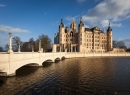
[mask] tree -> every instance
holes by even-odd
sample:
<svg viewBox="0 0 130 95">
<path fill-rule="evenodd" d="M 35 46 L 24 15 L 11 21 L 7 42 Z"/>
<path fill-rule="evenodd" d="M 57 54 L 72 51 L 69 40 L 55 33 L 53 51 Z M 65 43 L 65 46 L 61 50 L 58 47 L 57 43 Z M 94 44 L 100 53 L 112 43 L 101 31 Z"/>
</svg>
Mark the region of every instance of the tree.
<svg viewBox="0 0 130 95">
<path fill-rule="evenodd" d="M 8 51 L 9 48 L 9 44 L 6 44 L 5 46 L 5 50 Z"/>
<path fill-rule="evenodd" d="M 130 48 L 129 48 L 125 50 L 128 52 L 130 52 Z"/>
<path fill-rule="evenodd" d="M 122 41 L 113 41 L 113 48 L 125 48 L 126 49 L 125 43 Z"/>
<path fill-rule="evenodd" d="M 113 48 L 117 48 L 117 41 L 114 40 L 113 43 Z"/>
<path fill-rule="evenodd" d="M 29 45 L 29 50 L 33 51 L 34 50 L 35 42 L 33 38 L 30 38 L 29 40 L 29 44 L 28 47 Z"/>
<path fill-rule="evenodd" d="M 29 51 L 28 44 L 29 46 L 29 42 L 24 42 L 21 48 L 21 51 L 27 51 L 25 52 Z"/>
<path fill-rule="evenodd" d="M 3 52 L 3 47 L 0 46 L 0 52 Z"/>
<path fill-rule="evenodd" d="M 41 40 L 41 48 L 43 48 L 44 52 L 47 51 L 52 48 L 51 46 L 52 42 L 51 44 L 51 40 L 47 35 L 41 34 L 43 35 L 40 35 L 36 42 L 39 43 L 39 40 Z"/>
<path fill-rule="evenodd" d="M 119 48 L 125 48 L 126 49 L 125 43 L 122 41 L 118 41 L 117 44 Z"/>
<path fill-rule="evenodd" d="M 12 41 L 12 45 L 13 51 L 18 51 L 19 44 L 21 47 L 23 43 L 20 38 L 21 37 L 16 36 L 14 37 L 13 37 Z"/>
<path fill-rule="evenodd" d="M 30 52 L 34 50 L 34 51 L 38 51 L 38 48 L 36 46 L 37 44 L 35 40 L 34 42 L 34 38 L 30 38 L 28 42 L 24 42 L 21 49 L 23 50 L 21 51 L 26 51 Z"/>
</svg>

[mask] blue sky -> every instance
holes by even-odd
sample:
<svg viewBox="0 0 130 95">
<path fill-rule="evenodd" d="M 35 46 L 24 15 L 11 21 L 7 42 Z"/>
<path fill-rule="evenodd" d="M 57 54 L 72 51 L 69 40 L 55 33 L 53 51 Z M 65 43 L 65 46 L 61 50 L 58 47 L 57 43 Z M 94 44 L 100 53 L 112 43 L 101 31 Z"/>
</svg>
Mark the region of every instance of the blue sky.
<svg viewBox="0 0 130 95">
<path fill-rule="evenodd" d="M 130 0 L 0 0 L 0 46 L 3 46 L 8 43 L 8 32 L 12 32 L 14 37 L 15 36 L 19 36 L 20 37 L 22 41 L 28 41 L 28 40 L 33 37 L 36 41 L 39 35 L 44 34 L 49 36 L 53 43 L 54 33 L 58 33 L 58 26 L 60 23 L 60 19 L 63 18 L 64 25 L 69 27 L 72 20 L 74 18 L 78 27 L 80 17 L 82 16 L 84 24 L 87 26 L 85 27 L 90 27 L 99 26 L 100 29 L 102 29 L 106 30 L 110 21 L 111 25 L 111 26 L 113 30 L 113 39 L 116 40 L 121 40 L 125 42 L 128 47 L 130 47 Z"/>
</svg>

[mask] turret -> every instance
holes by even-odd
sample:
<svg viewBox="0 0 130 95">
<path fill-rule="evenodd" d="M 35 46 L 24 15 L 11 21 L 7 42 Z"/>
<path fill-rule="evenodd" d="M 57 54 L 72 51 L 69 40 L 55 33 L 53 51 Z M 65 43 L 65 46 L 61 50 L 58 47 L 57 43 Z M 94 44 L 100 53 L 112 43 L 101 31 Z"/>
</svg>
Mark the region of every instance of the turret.
<svg viewBox="0 0 130 95">
<path fill-rule="evenodd" d="M 59 32 L 64 32 L 64 27 L 63 20 L 61 18 L 61 22 L 59 26 Z"/>
<path fill-rule="evenodd" d="M 70 24 L 70 29 L 74 30 L 76 33 L 76 24 L 73 18 L 71 25 Z"/>
<path fill-rule="evenodd" d="M 82 16 L 80 19 L 80 22 L 78 26 L 78 31 L 80 32 L 84 32 L 84 28 L 85 30 L 84 25 L 82 21 Z"/>
<path fill-rule="evenodd" d="M 112 30 L 110 26 L 110 22 L 107 30 L 107 49 L 108 51 L 112 51 Z"/>
<path fill-rule="evenodd" d="M 82 21 L 82 16 L 80 19 L 80 22 L 78 26 L 78 41 L 79 47 L 78 48 L 79 52 L 82 52 L 82 46 L 84 42 L 83 38 L 85 34 L 84 30 L 85 32 L 85 28 L 84 25 Z"/>
</svg>

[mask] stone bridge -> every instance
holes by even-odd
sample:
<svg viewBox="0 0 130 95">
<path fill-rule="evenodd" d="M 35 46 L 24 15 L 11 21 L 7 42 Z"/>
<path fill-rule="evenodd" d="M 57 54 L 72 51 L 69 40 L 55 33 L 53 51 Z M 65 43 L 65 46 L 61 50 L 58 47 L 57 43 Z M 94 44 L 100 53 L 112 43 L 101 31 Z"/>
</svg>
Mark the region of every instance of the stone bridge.
<svg viewBox="0 0 130 95">
<path fill-rule="evenodd" d="M 0 72 L 2 73 L 6 72 L 6 73 L 8 76 L 13 75 L 15 75 L 15 71 L 21 67 L 30 63 L 37 63 L 40 67 L 43 63 L 43 62 L 47 61 L 51 62 L 49 61 L 55 62 L 56 59 L 61 60 L 63 58 L 65 58 L 65 53 L 59 52 L 61 53 L 42 53 L 30 52 L 30 53 L 28 52 L 24 53 L 26 52 L 22 53 L 22 52 L 20 53 L 10 53 L 12 54 L 2 53 L 0 55 Z"/>
<path fill-rule="evenodd" d="M 64 58 L 68 58 L 83 57 L 108 57 L 119 56 L 117 57 L 121 56 L 119 57 L 126 56 L 130 56 L 130 53 L 125 53 L 127 52 L 121 53 L 88 53 L 72 52 L 62 52 L 50 53 L 46 53 L 30 52 L 23 52 L 17 53 L 15 52 L 10 54 L 4 53 L 0 53 L 0 75 L 1 77 L 2 73 L 6 73 L 7 76 L 14 75 L 15 75 L 16 70 L 25 65 L 27 65 L 31 63 L 36 63 L 40 66 L 42 66 L 43 62 L 50 61 L 55 62 L 56 59 L 60 60 Z"/>
</svg>

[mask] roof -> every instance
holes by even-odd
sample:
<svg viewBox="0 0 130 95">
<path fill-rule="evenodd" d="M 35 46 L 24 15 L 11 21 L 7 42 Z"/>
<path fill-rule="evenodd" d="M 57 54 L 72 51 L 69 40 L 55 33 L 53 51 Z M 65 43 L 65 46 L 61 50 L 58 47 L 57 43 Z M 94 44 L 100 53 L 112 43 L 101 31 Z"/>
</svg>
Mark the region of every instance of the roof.
<svg viewBox="0 0 130 95">
<path fill-rule="evenodd" d="M 85 31 L 89 31 L 92 32 L 89 28 L 85 28 Z"/>
</svg>

